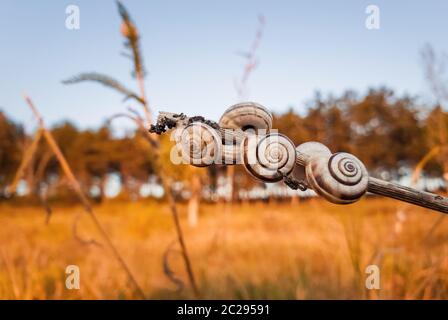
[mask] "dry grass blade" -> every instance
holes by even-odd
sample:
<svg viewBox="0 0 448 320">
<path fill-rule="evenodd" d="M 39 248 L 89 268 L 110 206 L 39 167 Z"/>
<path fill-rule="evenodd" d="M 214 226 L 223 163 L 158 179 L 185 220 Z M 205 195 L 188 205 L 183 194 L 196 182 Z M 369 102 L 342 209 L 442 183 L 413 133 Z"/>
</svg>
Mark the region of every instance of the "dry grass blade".
<svg viewBox="0 0 448 320">
<path fill-rule="evenodd" d="M 34 155 L 40 140 L 41 139 L 43 134 L 43 130 L 39 129 L 36 134 L 31 144 L 25 153 L 18 169 L 12 183 L 7 187 L 7 193 L 9 194 L 13 194 L 17 187 L 17 185 L 22 177 L 26 168 L 27 168 Z"/>
<path fill-rule="evenodd" d="M 88 199 L 82 190 L 81 186 L 75 177 L 67 161 L 61 151 L 57 143 L 50 132 L 45 127 L 43 119 L 35 106 L 29 97 L 25 95 L 25 99 L 28 105 L 38 120 L 45 139 L 50 147 L 53 151 L 62 169 L 83 206 L 85 211 L 92 220 L 96 228 L 104 240 L 114 256 L 126 273 L 131 282 L 135 288 L 137 293 L 141 298 L 146 299 L 146 296 L 127 265 L 125 261 L 112 241 L 104 228 L 98 219 Z"/>
<path fill-rule="evenodd" d="M 110 77 L 95 73 L 83 74 L 63 82 L 66 83 L 76 83 L 84 81 L 95 81 L 103 84 L 139 101 L 143 106 L 146 121 L 148 125 L 152 123 L 152 117 L 148 103 L 146 99 L 144 84 L 144 70 L 142 57 L 139 46 L 139 33 L 134 23 L 133 23 L 127 10 L 121 2 L 117 1 L 118 10 L 122 19 L 121 34 L 126 38 L 125 47 L 131 50 L 132 55 L 127 54 L 134 60 L 134 73 L 139 89 L 139 95 L 135 94 L 115 80 Z M 169 184 L 162 183 L 167 193 L 173 218 L 176 226 L 176 232 L 178 237 L 185 263 L 189 279 L 194 291 L 195 295 L 199 297 L 199 292 L 196 285 L 193 273 L 183 237 L 175 202 L 170 193 Z M 149 133 L 142 118 L 136 112 L 131 109 L 131 114 L 118 114 L 109 119 L 109 122 L 116 118 L 125 117 L 135 122 L 140 130 L 144 134 L 148 141 L 154 148 L 154 156 L 159 162 L 159 146 L 157 136 L 154 136 Z M 83 203 L 87 201 L 79 186 L 75 183 L 74 187 L 79 195 Z M 85 205 L 86 211 L 91 212 L 90 206 Z M 75 177 L 69 177 L 71 181 Z M 162 171 L 161 176 L 165 176 Z M 95 216 L 91 217 L 95 220 Z"/>
<path fill-rule="evenodd" d="M 117 1 L 118 10 L 123 22 L 121 32 L 122 30 L 122 35 L 127 39 L 125 46 L 131 49 L 132 53 L 132 57 L 134 62 L 134 71 L 137 76 L 139 74 L 144 75 L 144 70 L 143 63 L 139 47 L 139 36 L 138 31 L 129 14 L 127 10 L 123 4 L 119 1 Z"/>
<path fill-rule="evenodd" d="M 61 81 L 64 84 L 74 84 L 88 81 L 95 82 L 99 83 L 105 86 L 113 89 L 125 95 L 125 100 L 132 98 L 143 104 L 146 102 L 135 93 L 123 85 L 118 81 L 109 76 L 102 74 L 92 72 L 90 73 L 82 73 L 69 79 Z"/>
<path fill-rule="evenodd" d="M 132 54 L 128 56 L 132 58 L 134 65 L 134 72 L 140 92 L 140 101 L 142 102 L 145 114 L 146 120 L 148 124 L 152 123 L 152 118 L 145 92 L 144 83 L 145 70 L 144 69 L 142 55 L 140 49 L 139 39 L 140 39 L 139 33 L 137 28 L 133 22 L 127 10 L 123 4 L 119 1 L 117 1 L 118 10 L 122 19 L 121 34 L 126 38 L 125 47 L 130 49 Z"/>
<path fill-rule="evenodd" d="M 179 217 L 174 199 L 170 185 L 167 181 L 164 180 L 164 188 L 166 192 L 170 207 L 172 212 L 179 244 L 180 244 L 182 253 L 187 271 L 190 283 L 196 298 L 200 298 L 200 293 L 196 283 L 191 263 L 185 242 L 183 235 L 182 229 L 180 223 Z"/>
</svg>

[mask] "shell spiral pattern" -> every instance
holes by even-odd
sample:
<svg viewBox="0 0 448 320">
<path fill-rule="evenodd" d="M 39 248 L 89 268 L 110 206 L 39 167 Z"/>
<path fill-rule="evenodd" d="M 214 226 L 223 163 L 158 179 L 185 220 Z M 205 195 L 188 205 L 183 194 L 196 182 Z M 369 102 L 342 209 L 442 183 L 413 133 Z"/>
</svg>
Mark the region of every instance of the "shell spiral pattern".
<svg viewBox="0 0 448 320">
<path fill-rule="evenodd" d="M 243 163 L 248 172 L 257 179 L 266 182 L 276 182 L 282 180 L 284 176 L 289 175 L 295 167 L 296 157 L 295 146 L 286 136 L 276 133 L 272 133 L 265 136 L 249 135 L 243 140 L 242 145 Z"/>
<path fill-rule="evenodd" d="M 306 173 L 307 181 L 316 192 L 331 202 L 342 204 L 355 202 L 366 193 L 368 184 L 368 173 L 362 162 L 354 156 L 348 153 L 335 153 L 328 158 L 316 156 L 312 158 L 306 168 Z"/>
<path fill-rule="evenodd" d="M 208 125 L 200 122 L 194 122 L 183 129 L 180 135 L 180 150 L 183 162 L 194 166 L 201 167 L 207 166 L 213 163 L 219 163 L 222 157 L 222 147 L 221 138 L 217 131 Z"/>
</svg>

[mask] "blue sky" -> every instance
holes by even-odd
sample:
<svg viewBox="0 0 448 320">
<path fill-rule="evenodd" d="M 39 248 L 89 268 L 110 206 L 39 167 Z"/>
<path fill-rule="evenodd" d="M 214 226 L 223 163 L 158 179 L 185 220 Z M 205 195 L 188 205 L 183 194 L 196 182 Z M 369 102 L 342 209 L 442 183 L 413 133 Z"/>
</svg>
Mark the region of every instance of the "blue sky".
<svg viewBox="0 0 448 320">
<path fill-rule="evenodd" d="M 142 35 L 142 48 L 147 72 L 146 88 L 153 110 L 179 111 L 192 115 L 200 114 L 216 120 L 226 108 L 238 100 L 233 81 L 240 75 L 244 61 L 235 52 L 248 49 L 256 31 L 258 13 L 266 17 L 265 32 L 259 52 L 260 64 L 249 81 L 250 98 L 280 113 L 292 107 L 299 111 L 305 109 L 305 103 L 312 98 L 316 90 L 337 95 L 350 88 L 364 93 L 368 87 L 389 86 L 398 92 L 430 96 L 423 74 L 419 52 L 426 43 L 431 43 L 437 51 L 448 51 L 448 43 L 445 32 L 448 28 L 448 1 L 251 1 L 211 1 L 199 0 L 181 1 L 130 0 L 124 1 Z M 0 36 L 2 40 L 0 66 L 0 108 L 15 120 L 30 124 L 32 117 L 22 98 L 24 92 L 29 94 L 51 125 L 66 118 L 83 128 L 97 126 L 109 116 L 133 105 L 131 101 L 123 103 L 120 95 L 96 84 L 62 85 L 60 81 L 80 72 L 91 71 L 106 73 L 135 88 L 130 72 L 131 62 L 120 55 L 123 40 L 119 32 L 120 22 L 114 1 L 104 0 L 60 1 L 2 0 L 0 7 Z M 65 28 L 65 7 L 74 3 L 80 7 L 80 30 L 72 31 Z M 365 9 L 370 3 L 380 7 L 381 30 L 367 30 L 364 25 L 366 17 Z"/>
</svg>

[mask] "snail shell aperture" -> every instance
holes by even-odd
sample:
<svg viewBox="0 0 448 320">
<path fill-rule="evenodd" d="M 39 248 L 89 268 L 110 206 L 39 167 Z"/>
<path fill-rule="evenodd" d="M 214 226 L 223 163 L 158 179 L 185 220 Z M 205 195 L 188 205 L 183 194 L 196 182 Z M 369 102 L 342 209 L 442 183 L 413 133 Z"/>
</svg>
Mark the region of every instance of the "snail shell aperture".
<svg viewBox="0 0 448 320">
<path fill-rule="evenodd" d="M 306 167 L 306 176 L 309 184 L 315 192 L 324 197 L 331 202 L 341 204 L 345 204 L 355 202 L 366 193 L 368 184 L 368 173 L 362 162 L 354 156 L 348 153 L 335 153 L 329 157 L 316 155 L 312 156 Z"/>
<path fill-rule="evenodd" d="M 265 182 L 277 182 L 282 180 L 284 176 L 290 175 L 295 165 L 296 157 L 295 147 L 291 140 L 282 134 L 275 133 L 271 133 L 263 136 L 255 135 L 250 135 L 246 136 L 241 145 L 244 165 L 248 172 L 254 177 Z"/>
<path fill-rule="evenodd" d="M 251 102 L 244 102 L 232 106 L 225 111 L 220 120 L 219 124 L 221 128 L 240 129 L 244 131 L 248 129 L 272 129 L 272 124 L 273 118 L 271 113 L 263 106 L 257 103 Z"/>
</svg>

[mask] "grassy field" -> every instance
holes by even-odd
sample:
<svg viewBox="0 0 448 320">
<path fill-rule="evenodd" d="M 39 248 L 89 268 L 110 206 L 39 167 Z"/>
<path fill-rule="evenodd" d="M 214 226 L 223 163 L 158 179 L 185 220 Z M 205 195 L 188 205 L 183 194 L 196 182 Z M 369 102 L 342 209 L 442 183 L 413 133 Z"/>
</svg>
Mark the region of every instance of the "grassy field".
<svg viewBox="0 0 448 320">
<path fill-rule="evenodd" d="M 199 226 L 192 228 L 187 225 L 184 205 L 180 205 L 181 221 L 202 298 L 215 299 L 395 299 L 448 298 L 448 222 L 443 222 L 429 238 L 424 241 L 430 228 L 440 215 L 427 210 L 403 205 L 391 199 L 366 199 L 349 206 L 337 206 L 315 199 L 292 205 L 288 203 L 262 203 L 234 205 L 226 210 L 225 205 L 202 205 Z M 137 297 L 126 275 L 108 250 L 104 247 L 90 220 L 78 206 L 56 207 L 47 225 L 43 209 L 2 203 L 0 207 L 0 299 L 131 299 Z M 132 270 L 149 299 L 195 298 L 190 288 L 181 256 L 175 246 L 168 256 L 169 267 L 184 284 L 184 289 L 180 291 L 164 272 L 164 253 L 176 237 L 168 205 L 151 202 L 123 203 L 109 202 L 95 208 L 100 219 Z M 371 264 L 379 265 L 381 273 L 381 290 L 365 290 L 366 267 Z M 65 285 L 65 269 L 67 265 L 76 265 L 80 267 L 81 290 L 66 290 Z M 93 238 L 99 245 L 85 243 Z"/>
</svg>

